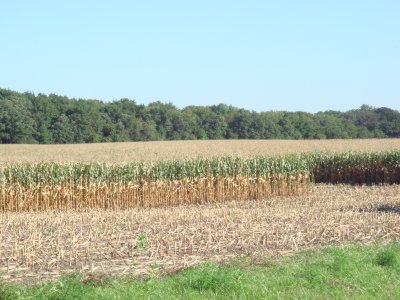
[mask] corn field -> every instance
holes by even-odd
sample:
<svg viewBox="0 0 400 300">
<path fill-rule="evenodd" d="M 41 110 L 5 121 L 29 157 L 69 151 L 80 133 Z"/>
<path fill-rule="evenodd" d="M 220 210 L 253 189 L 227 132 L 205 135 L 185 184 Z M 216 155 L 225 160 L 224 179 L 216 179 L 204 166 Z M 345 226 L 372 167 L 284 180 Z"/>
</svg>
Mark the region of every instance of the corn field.
<svg viewBox="0 0 400 300">
<path fill-rule="evenodd" d="M 241 200 L 253 200 L 276 196 L 299 195 L 308 192 L 313 182 L 364 184 L 400 183 L 400 150 L 382 152 L 309 153 L 274 157 L 257 157 L 251 158 L 227 157 L 204 159 L 162 161 L 150 163 L 138 162 L 119 164 L 95 163 L 55 163 L 50 162 L 9 164 L 0 168 L 0 211 L 80 210 L 89 208 L 120 209 L 139 207 L 164 207 L 185 204 L 197 204 Z"/>
<path fill-rule="evenodd" d="M 310 158 L 309 166 L 313 176 L 313 180 L 318 183 L 336 183 L 359 184 L 391 184 L 400 183 L 400 150 L 394 150 L 385 152 L 361 152 L 327 153 L 309 154 Z"/>
</svg>

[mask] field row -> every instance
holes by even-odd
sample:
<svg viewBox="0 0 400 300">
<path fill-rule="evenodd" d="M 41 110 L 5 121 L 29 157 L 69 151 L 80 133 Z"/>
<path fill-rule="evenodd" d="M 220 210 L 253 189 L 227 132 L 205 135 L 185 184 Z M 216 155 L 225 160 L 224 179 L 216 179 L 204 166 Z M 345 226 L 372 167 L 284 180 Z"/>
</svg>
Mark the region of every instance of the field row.
<svg viewBox="0 0 400 300">
<path fill-rule="evenodd" d="M 277 157 L 262 157 L 248 158 L 228 157 L 205 159 L 170 161 L 163 161 L 152 163 L 141 162 L 122 164 L 88 163 L 27 163 L 6 165 L 2 168 L 0 174 L 0 211 L 36 211 L 58 209 L 58 210 L 96 208 L 111 209 L 141 207 L 170 206 L 174 205 L 261 199 L 273 196 L 300 195 L 308 191 L 312 183 L 386 184 L 400 183 L 400 150 L 382 152 L 310 153 Z"/>
<path fill-rule="evenodd" d="M 353 151 L 380 151 L 394 149 L 400 149 L 400 139 L 363 139 L 341 140 L 336 140 L 206 140 L 184 141 L 134 142 L 116 143 L 53 145 L 0 145 L 0 166 L 6 163 L 51 161 L 56 162 L 93 162 L 104 161 L 112 163 L 121 163 L 129 161 L 153 161 L 181 159 L 189 159 L 219 157 L 231 155 L 245 157 L 283 155 L 294 153 L 330 151 L 338 152 Z"/>
</svg>

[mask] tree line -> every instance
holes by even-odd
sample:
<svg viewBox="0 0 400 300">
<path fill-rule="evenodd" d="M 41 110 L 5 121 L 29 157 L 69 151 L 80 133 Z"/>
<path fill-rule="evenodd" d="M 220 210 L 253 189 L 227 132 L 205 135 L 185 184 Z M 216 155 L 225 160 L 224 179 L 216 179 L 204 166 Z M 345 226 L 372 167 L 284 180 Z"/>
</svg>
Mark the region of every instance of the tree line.
<svg viewBox="0 0 400 300">
<path fill-rule="evenodd" d="M 52 144 L 135 141 L 205 139 L 300 139 L 371 138 L 400 137 L 400 112 L 386 107 L 376 108 L 366 105 L 346 112 L 330 111 L 314 113 L 278 111 L 257 112 L 222 104 L 207 106 L 190 106 L 180 109 L 170 103 L 154 102 L 147 105 L 137 104 L 134 100 L 122 99 L 111 102 L 104 102 L 96 100 L 73 99 L 53 94 L 20 93 L 6 89 L 0 89 L 0 144 L 29 143 Z"/>
</svg>

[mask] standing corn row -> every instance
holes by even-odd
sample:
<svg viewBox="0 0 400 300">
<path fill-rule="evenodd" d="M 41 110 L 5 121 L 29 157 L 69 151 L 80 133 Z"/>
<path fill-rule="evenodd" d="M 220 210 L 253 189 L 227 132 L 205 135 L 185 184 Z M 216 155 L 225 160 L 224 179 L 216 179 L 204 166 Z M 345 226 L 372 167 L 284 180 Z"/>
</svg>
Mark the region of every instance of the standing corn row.
<svg viewBox="0 0 400 300">
<path fill-rule="evenodd" d="M 229 178 L 202 178 L 191 180 L 187 179 L 183 180 L 146 182 L 141 184 L 105 183 L 89 183 L 85 185 L 70 185 L 66 184 L 56 185 L 39 185 L 35 187 L 25 187 L 21 185 L 13 185 L 2 188 L 0 198 L 0 211 L 32 211 L 55 210 L 78 210 L 90 208 L 117 209 L 122 209 L 138 207 L 165 207 L 186 204 L 198 204 L 239 200 L 253 200 L 266 198 L 271 196 L 296 195 L 307 192 L 309 187 L 309 177 L 299 175 L 293 178 L 277 176 L 263 178 L 247 178 L 243 177 Z"/>
<path fill-rule="evenodd" d="M 201 203 L 259 199 L 279 195 L 297 195 L 308 192 L 311 181 L 337 183 L 400 183 L 400 151 L 395 151 L 372 153 L 350 152 L 342 153 L 316 153 L 275 157 L 258 157 L 247 159 L 232 157 L 178 161 L 163 161 L 151 164 L 141 162 L 118 165 L 110 165 L 103 163 L 83 163 L 61 164 L 44 162 L 35 164 L 16 164 L 3 167 L 0 172 L 0 211 L 39 211 L 51 209 L 58 210 L 95 208 L 114 209 L 121 208 L 166 206 Z"/>
</svg>

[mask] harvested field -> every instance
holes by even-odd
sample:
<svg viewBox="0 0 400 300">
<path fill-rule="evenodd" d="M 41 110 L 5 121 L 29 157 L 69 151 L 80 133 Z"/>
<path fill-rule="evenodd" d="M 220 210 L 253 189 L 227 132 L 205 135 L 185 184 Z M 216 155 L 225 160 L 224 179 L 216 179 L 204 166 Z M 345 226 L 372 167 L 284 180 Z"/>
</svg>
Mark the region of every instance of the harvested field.
<svg viewBox="0 0 400 300">
<path fill-rule="evenodd" d="M 86 212 L 60 212 L 0 213 L 0 271 L 7 282 L 35 279 L 57 278 L 60 274 L 76 271 L 111 274 L 146 274 L 157 272 L 169 272 L 208 260 L 218 261 L 241 255 L 281 255 L 302 249 L 315 247 L 320 245 L 335 244 L 386 242 L 400 239 L 400 215 L 395 208 L 382 211 L 382 207 L 397 208 L 400 204 L 400 186 L 366 186 L 316 185 L 310 194 L 292 197 L 273 197 L 266 200 L 183 206 L 164 208 L 153 208 L 112 211 L 90 210 Z"/>
<path fill-rule="evenodd" d="M 219 261 L 242 255 L 281 255 L 302 249 L 335 243 L 342 244 L 400 240 L 400 185 L 382 185 L 382 183 L 399 183 L 399 151 L 372 153 L 319 153 L 268 158 L 272 155 L 328 150 L 334 151 L 400 149 L 400 139 L 377 140 L 281 141 L 195 141 L 43 146 L 35 145 L 0 145 L 0 211 L 0 273 L 7 282 L 38 280 L 58 277 L 62 274 L 77 271 L 98 274 L 131 274 L 136 275 L 173 271 L 209 260 Z M 337 183 L 364 184 L 379 184 L 370 186 L 342 185 Z M 313 184 L 310 179 L 335 185 Z M 220 156 L 230 154 L 241 156 L 237 158 Z M 181 160 L 194 157 L 205 157 L 198 160 Z"/>
<path fill-rule="evenodd" d="M 259 155 L 266 156 L 291 153 L 326 151 L 335 151 L 340 152 L 352 150 L 361 150 L 376 151 L 392 149 L 400 149 L 400 139 L 355 139 L 353 140 L 228 140 L 184 141 L 138 142 L 93 144 L 57 145 L 0 145 L 0 164 L 9 162 L 56 161 L 60 162 L 73 161 L 92 161 L 121 162 L 142 160 L 147 161 L 155 161 L 160 160 L 205 157 L 209 158 L 218 156 L 233 155 L 248 157 Z"/>
</svg>

